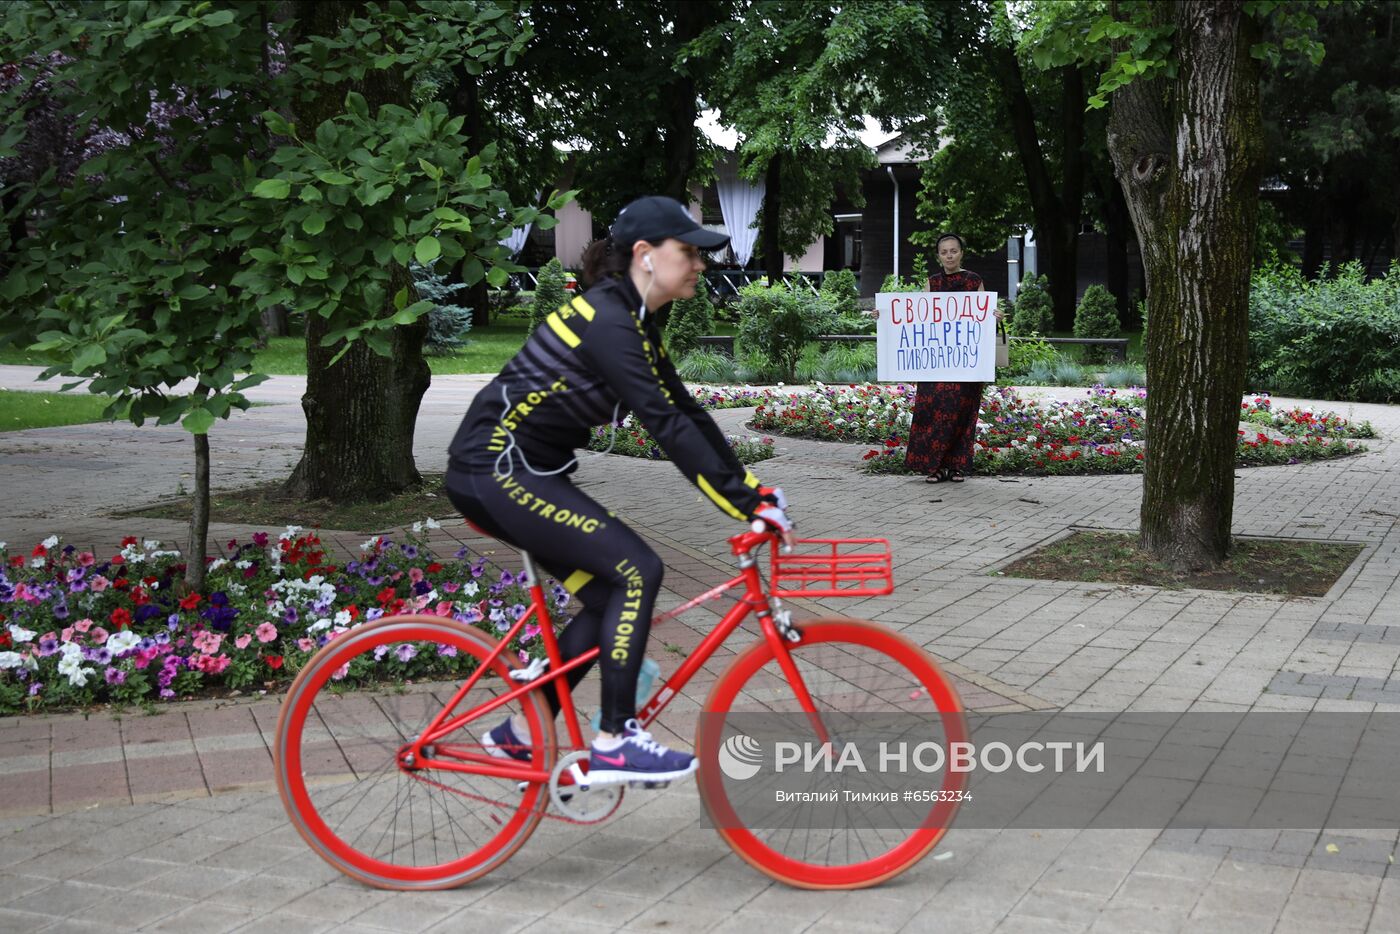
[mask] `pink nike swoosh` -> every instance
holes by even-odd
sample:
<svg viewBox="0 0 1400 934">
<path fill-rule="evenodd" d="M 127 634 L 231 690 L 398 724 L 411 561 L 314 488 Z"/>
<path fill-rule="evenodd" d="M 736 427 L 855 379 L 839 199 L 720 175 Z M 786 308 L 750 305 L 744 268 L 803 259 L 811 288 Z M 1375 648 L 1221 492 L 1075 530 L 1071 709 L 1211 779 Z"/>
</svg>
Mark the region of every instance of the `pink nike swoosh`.
<svg viewBox="0 0 1400 934">
<path fill-rule="evenodd" d="M 625 764 L 625 756 L 619 755 L 613 757 L 609 757 L 601 753 L 594 751 L 593 756 L 607 764 L 615 766 L 621 766 Z"/>
</svg>

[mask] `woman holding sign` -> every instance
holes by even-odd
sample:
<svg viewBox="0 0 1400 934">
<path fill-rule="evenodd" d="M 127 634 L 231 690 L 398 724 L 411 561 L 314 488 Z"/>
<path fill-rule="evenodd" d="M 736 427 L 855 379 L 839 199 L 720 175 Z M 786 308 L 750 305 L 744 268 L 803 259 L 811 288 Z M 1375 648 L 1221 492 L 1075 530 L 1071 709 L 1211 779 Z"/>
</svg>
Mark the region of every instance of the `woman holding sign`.
<svg viewBox="0 0 1400 934">
<path fill-rule="evenodd" d="M 972 466 L 972 450 L 984 384 L 979 382 L 918 382 L 905 463 L 913 471 L 924 474 L 927 483 L 962 482 Z M 942 271 L 929 277 L 928 290 L 932 292 L 958 292 L 985 291 L 982 278 L 976 273 L 962 269 L 963 243 L 959 235 L 948 233 L 938 239 L 936 248 Z M 1001 320 L 1002 312 L 996 311 L 996 318 Z"/>
</svg>

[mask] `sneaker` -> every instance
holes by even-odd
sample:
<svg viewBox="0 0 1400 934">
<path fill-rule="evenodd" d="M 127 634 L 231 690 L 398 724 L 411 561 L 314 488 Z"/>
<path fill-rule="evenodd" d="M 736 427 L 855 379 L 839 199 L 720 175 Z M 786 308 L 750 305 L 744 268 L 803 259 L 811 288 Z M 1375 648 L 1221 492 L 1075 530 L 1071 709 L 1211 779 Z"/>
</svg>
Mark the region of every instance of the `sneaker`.
<svg viewBox="0 0 1400 934">
<path fill-rule="evenodd" d="M 690 776 L 698 769 L 698 761 L 694 755 L 671 750 L 652 739 L 651 734 L 643 730 L 635 719 L 626 723 L 626 733 L 620 745 L 611 750 L 600 750 L 595 744 L 591 749 L 588 773 L 589 785 L 639 781 L 644 782 L 665 782 Z"/>
<path fill-rule="evenodd" d="M 482 740 L 482 744 L 488 754 L 497 758 L 507 758 L 523 762 L 531 762 L 532 754 L 529 744 L 522 742 L 513 731 L 510 716 L 505 721 L 485 734 Z"/>
</svg>

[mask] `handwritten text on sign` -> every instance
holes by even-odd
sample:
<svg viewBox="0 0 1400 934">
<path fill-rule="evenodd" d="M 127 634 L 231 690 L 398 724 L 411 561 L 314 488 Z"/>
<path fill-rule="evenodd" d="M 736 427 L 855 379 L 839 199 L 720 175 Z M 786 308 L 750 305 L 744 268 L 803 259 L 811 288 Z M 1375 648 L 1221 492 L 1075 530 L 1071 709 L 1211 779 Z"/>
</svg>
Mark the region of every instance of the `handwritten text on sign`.
<svg viewBox="0 0 1400 934">
<path fill-rule="evenodd" d="M 995 334 L 997 295 L 991 292 L 901 292 L 876 295 L 878 379 L 882 381 L 905 381 L 990 382 L 995 380 Z"/>
</svg>

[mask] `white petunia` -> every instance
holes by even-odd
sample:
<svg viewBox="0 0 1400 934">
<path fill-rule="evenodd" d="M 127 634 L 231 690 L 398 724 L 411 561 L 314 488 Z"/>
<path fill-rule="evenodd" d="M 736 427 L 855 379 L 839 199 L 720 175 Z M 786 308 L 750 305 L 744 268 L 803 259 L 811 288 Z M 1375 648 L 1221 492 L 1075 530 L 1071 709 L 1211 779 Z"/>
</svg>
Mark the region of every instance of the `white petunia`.
<svg viewBox="0 0 1400 934">
<path fill-rule="evenodd" d="M 0 652 L 0 669 L 4 669 L 17 668 L 23 664 L 23 656 L 16 652 L 12 651 Z"/>
<path fill-rule="evenodd" d="M 106 644 L 107 648 L 112 652 L 114 656 L 131 649 L 138 645 L 141 641 L 139 636 L 129 630 L 122 630 L 110 636 Z"/>
<path fill-rule="evenodd" d="M 24 642 L 33 640 L 37 633 L 33 631 L 25 629 L 13 623 L 7 627 L 12 639 L 16 642 Z"/>
<path fill-rule="evenodd" d="M 334 623 L 338 626 L 347 626 L 351 623 L 352 619 L 351 615 L 348 610 L 341 610 L 335 614 Z"/>
<path fill-rule="evenodd" d="M 47 537 L 42 543 L 43 547 L 47 549 L 50 549 L 56 546 L 60 540 L 57 535 Z"/>
</svg>

